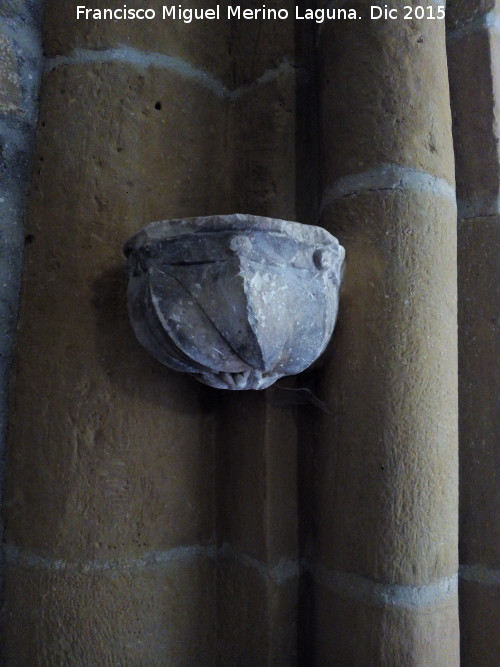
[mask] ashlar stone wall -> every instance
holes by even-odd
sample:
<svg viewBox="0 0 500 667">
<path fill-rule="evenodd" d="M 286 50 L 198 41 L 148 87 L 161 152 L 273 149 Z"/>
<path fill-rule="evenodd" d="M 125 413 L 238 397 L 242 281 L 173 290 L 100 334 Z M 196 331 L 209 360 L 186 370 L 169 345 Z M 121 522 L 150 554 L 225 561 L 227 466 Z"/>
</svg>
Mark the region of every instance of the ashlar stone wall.
<svg viewBox="0 0 500 667">
<path fill-rule="evenodd" d="M 42 0 L 4 0 L 0 6 L 0 256 L 0 494 L 3 488 L 5 447 L 7 434 L 8 400 L 11 367 L 17 322 L 24 244 L 30 241 L 24 230 L 25 212 L 37 115 L 37 106 L 42 60 L 41 36 Z"/>
<path fill-rule="evenodd" d="M 26 265 L 11 420 L 7 486 L 4 498 L 6 529 L 5 661 L 7 665 L 421 665 L 438 667 L 459 665 L 458 576 L 457 217 L 454 158 L 444 22 L 423 19 L 310 23 L 292 21 L 77 21 L 72 2 L 46 0 L 44 34 L 45 64 L 26 233 Z M 278 391 L 224 393 L 160 366 L 138 346 L 127 319 L 122 250 L 124 240 L 152 220 L 244 211 L 325 226 L 348 250 L 338 327 L 324 362 Z M 498 155 L 494 112 L 496 66 L 493 54 L 493 1 L 468 4 L 450 2 L 448 37 L 459 209 L 460 361 L 465 380 L 460 391 L 462 450 L 461 627 L 463 664 L 494 664 L 495 554 L 485 533 L 496 530 L 491 509 L 494 417 L 492 336 Z M 365 13 L 372 2 L 354 0 L 341 4 Z M 478 75 L 464 63 L 469 58 L 487 63 Z M 215 8 L 213 0 L 195 0 L 190 8 Z M 135 7 L 162 7 L 160 2 L 137 0 Z M 475 108 L 461 90 L 477 91 Z M 444 3 L 422 0 L 422 6 L 436 8 Z M 291 9 L 290 2 L 279 0 L 272 6 Z M 479 400 L 474 392 L 485 377 Z M 402 12 L 406 1 L 391 3 Z"/>
</svg>

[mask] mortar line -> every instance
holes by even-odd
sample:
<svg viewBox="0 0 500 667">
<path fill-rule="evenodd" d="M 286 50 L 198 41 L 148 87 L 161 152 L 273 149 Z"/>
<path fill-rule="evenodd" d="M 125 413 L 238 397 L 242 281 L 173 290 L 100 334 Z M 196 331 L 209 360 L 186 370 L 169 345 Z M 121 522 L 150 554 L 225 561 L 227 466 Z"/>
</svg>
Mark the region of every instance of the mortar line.
<svg viewBox="0 0 500 667">
<path fill-rule="evenodd" d="M 407 167 L 403 167 L 396 164 L 387 164 L 383 163 L 363 172 L 347 175 L 339 178 L 326 187 L 320 209 L 321 213 L 334 202 L 345 197 L 360 195 L 370 192 L 391 191 L 403 191 L 422 192 L 434 194 L 456 202 L 455 188 L 442 178 L 422 171 Z"/>
<path fill-rule="evenodd" d="M 281 74 L 294 73 L 299 69 L 295 67 L 285 58 L 277 67 L 267 69 L 266 71 L 255 80 L 247 84 L 245 84 L 229 92 L 229 98 L 232 100 L 237 99 L 257 88 L 278 78 Z"/>
<path fill-rule="evenodd" d="M 70 55 L 59 55 L 47 58 L 45 62 L 45 73 L 49 73 L 62 66 L 84 64 L 102 64 L 116 62 L 132 65 L 140 69 L 152 67 L 173 71 L 186 78 L 197 82 L 220 98 L 226 98 L 230 91 L 216 78 L 179 58 L 155 52 L 146 52 L 127 46 L 121 45 L 115 48 L 102 50 L 75 48 Z"/>
<path fill-rule="evenodd" d="M 492 217 L 500 214 L 500 199 L 499 195 L 488 195 L 490 196 L 462 198 L 457 200 L 459 222 L 477 218 Z"/>
<path fill-rule="evenodd" d="M 205 557 L 214 561 L 218 559 L 233 560 L 256 571 L 263 577 L 281 585 L 298 578 L 304 572 L 310 572 L 317 584 L 324 586 L 341 596 L 367 604 L 379 606 L 393 606 L 414 609 L 433 606 L 451 598 L 456 594 L 458 576 L 446 577 L 429 584 L 418 586 L 380 583 L 356 574 L 331 570 L 321 565 L 313 565 L 306 559 L 281 559 L 276 565 L 270 566 L 250 555 L 234 549 L 227 542 L 218 548 L 214 543 L 203 545 L 178 547 L 164 551 L 151 552 L 140 558 L 125 558 L 105 561 L 95 560 L 80 562 L 48 557 L 22 551 L 13 545 L 7 545 L 5 549 L 5 558 L 7 563 L 35 569 L 62 571 L 80 571 L 84 573 L 100 573 L 109 571 L 142 569 L 154 566 L 164 566 L 177 562 L 188 561 L 200 557 Z"/>
<path fill-rule="evenodd" d="M 267 565 L 258 559 L 246 553 L 235 550 L 226 542 L 217 550 L 217 557 L 230 560 L 232 559 L 241 562 L 242 564 L 255 570 L 262 576 L 271 580 L 280 585 L 291 579 L 298 578 L 301 572 L 301 564 L 299 560 L 282 558 L 276 565 L 271 566 Z"/>
<path fill-rule="evenodd" d="M 299 561 L 282 559 L 275 565 L 271 566 L 246 553 L 235 550 L 226 542 L 218 549 L 214 542 L 205 545 L 183 546 L 163 551 L 150 552 L 139 558 L 123 558 L 112 560 L 69 561 L 26 552 L 12 545 L 5 545 L 5 556 L 6 562 L 24 567 L 50 570 L 71 571 L 78 570 L 85 573 L 141 569 L 148 567 L 167 565 L 175 562 L 192 560 L 199 557 L 204 557 L 214 560 L 218 558 L 235 560 L 257 571 L 264 577 L 269 578 L 279 585 L 300 575 L 300 566 Z"/>
<path fill-rule="evenodd" d="M 128 46 L 121 45 L 115 48 L 102 50 L 75 48 L 70 55 L 59 55 L 47 58 L 45 62 L 45 73 L 49 73 L 62 66 L 84 64 L 103 64 L 113 62 L 124 63 L 142 69 L 154 67 L 171 71 L 199 84 L 221 99 L 236 99 L 259 86 L 273 80 L 288 71 L 295 71 L 292 65 L 285 59 L 279 66 L 266 70 L 259 78 L 252 82 L 231 90 L 217 78 L 180 58 L 159 53 L 142 51 Z"/>
<path fill-rule="evenodd" d="M 178 561 L 190 560 L 200 556 L 215 558 L 216 554 L 216 548 L 214 544 L 176 547 L 165 551 L 155 551 L 147 553 L 142 557 L 136 558 L 118 558 L 114 560 L 102 560 L 70 561 L 60 558 L 56 558 L 49 556 L 42 556 L 34 553 L 23 551 L 18 547 L 7 544 L 5 548 L 5 559 L 7 563 L 30 568 L 54 570 L 80 570 L 85 573 L 110 571 L 139 569 L 150 566 L 164 565 Z"/>
<path fill-rule="evenodd" d="M 470 565 L 462 564 L 459 569 L 459 576 L 461 580 L 488 585 L 500 585 L 500 570 L 491 569 L 481 564 Z"/>
<path fill-rule="evenodd" d="M 442 578 L 430 584 L 418 586 L 391 584 L 382 584 L 356 574 L 329 570 L 323 566 L 319 565 L 313 568 L 313 576 L 316 583 L 324 586 L 339 596 L 358 601 L 365 604 L 379 606 L 390 606 L 409 609 L 417 609 L 433 607 L 454 598 L 458 591 L 458 575 Z"/>
</svg>

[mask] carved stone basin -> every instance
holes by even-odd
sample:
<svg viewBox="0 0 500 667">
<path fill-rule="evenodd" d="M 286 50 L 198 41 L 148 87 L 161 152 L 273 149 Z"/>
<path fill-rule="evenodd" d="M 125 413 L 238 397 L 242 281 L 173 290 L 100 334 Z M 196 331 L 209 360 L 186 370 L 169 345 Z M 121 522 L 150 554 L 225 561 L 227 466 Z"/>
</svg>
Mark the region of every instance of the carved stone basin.
<svg viewBox="0 0 500 667">
<path fill-rule="evenodd" d="M 156 359 L 173 369 L 194 374 L 198 380 L 216 388 L 238 390 L 267 388 L 282 376 L 296 374 L 306 369 L 324 350 L 332 334 L 338 310 L 338 294 L 345 251 L 335 238 L 322 228 L 280 220 L 239 214 L 157 222 L 151 223 L 127 241 L 124 250 L 129 278 L 128 297 L 130 321 L 138 340 Z"/>
</svg>

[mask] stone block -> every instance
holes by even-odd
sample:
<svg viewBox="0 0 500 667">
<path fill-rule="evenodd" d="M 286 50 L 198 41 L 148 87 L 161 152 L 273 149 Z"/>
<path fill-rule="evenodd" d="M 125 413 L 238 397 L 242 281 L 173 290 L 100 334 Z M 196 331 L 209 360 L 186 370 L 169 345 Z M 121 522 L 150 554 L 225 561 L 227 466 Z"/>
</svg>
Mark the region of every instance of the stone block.
<svg viewBox="0 0 500 667">
<path fill-rule="evenodd" d="M 336 415 L 323 417 L 317 448 L 317 514 L 320 560 L 331 569 L 355 573 L 380 582 L 421 585 L 452 575 L 457 571 L 457 451 L 456 242 L 455 204 L 450 198 L 395 188 L 343 197 L 334 202 L 324 213 L 322 223 L 337 235 L 346 249 L 346 263 L 335 342 L 323 371 L 322 399 Z"/>
<path fill-rule="evenodd" d="M 450 31 L 466 27 L 470 22 L 479 20 L 488 13 L 495 10 L 496 0 L 475 0 L 472 2 L 469 0 L 447 0 L 446 5 L 446 17 L 447 29 Z"/>
<path fill-rule="evenodd" d="M 14 667 L 56 665 L 136 665 L 140 667 L 162 666 L 167 664 L 184 665 L 215 665 L 215 567 L 213 562 L 201 559 L 190 562 L 181 562 L 139 570 L 104 570 L 97 572 L 74 569 L 36 567 L 28 568 L 10 565 L 7 570 L 7 609 L 4 614 L 6 664 Z"/>
<path fill-rule="evenodd" d="M 7 36 L 0 35 L 0 112 L 9 113 L 19 113 L 22 108 L 23 96 L 18 62 L 12 42 Z"/>
<path fill-rule="evenodd" d="M 178 59 L 220 80 L 228 87 L 232 87 L 233 81 L 231 59 L 231 42 L 230 23 L 224 19 L 218 20 L 194 20 L 188 24 L 181 20 L 168 18 L 162 20 L 162 8 L 165 3 L 158 0 L 138 0 L 132 4 L 134 9 L 154 9 L 157 17 L 152 20 L 99 20 L 76 18 L 76 4 L 69 4 L 64 0 L 48 0 L 45 4 L 44 38 L 45 50 L 48 56 L 71 54 L 76 49 L 85 49 L 98 51 L 115 48 L 123 45 L 148 53 L 159 53 Z M 195 10 L 213 8 L 217 6 L 216 0 L 194 0 L 183 7 Z M 100 10 L 111 7 L 107 0 L 95 0 L 89 8 Z"/>
<path fill-rule="evenodd" d="M 75 196 L 71 183 L 91 184 L 91 195 L 80 202 L 87 219 L 93 218 L 93 231 L 107 219 L 107 235 L 113 228 L 117 244 L 111 252 L 118 257 L 125 240 L 142 224 L 158 219 L 203 215 L 214 212 L 232 212 L 232 204 L 228 203 L 230 186 L 228 169 L 227 103 L 205 88 L 175 72 L 159 69 L 141 69 L 121 63 L 109 63 L 100 65 L 62 66 L 45 76 L 41 101 L 38 147 L 32 188 L 45 202 L 48 196 L 45 183 L 50 169 L 51 198 L 59 208 Z M 58 132 L 63 123 L 68 132 Z"/>
<path fill-rule="evenodd" d="M 12 419 L 7 508 L 10 543 L 60 557 L 138 553 L 207 541 L 213 537 L 213 456 L 210 418 L 200 393 L 188 378 L 181 378 L 149 359 L 134 339 L 128 320 L 121 250 L 125 241 L 140 223 L 166 215 L 208 213 L 223 205 L 226 184 L 219 190 L 216 181 L 224 182 L 224 104 L 210 93 L 161 71 L 151 78 L 121 65 L 62 68 L 48 75 L 44 87 L 28 225 L 23 317 L 20 330 L 16 399 Z M 155 109 L 156 100 L 162 100 L 162 110 Z"/>
<path fill-rule="evenodd" d="M 278 68 L 285 62 L 293 66 L 295 59 L 296 41 L 295 8 L 286 0 L 275 0 L 272 4 L 272 9 L 268 4 L 267 8 L 274 10 L 286 9 L 289 13 L 289 19 L 265 19 L 259 18 L 251 20 L 231 20 L 231 52 L 234 76 L 234 88 L 254 83 L 260 77 L 270 70 Z M 255 10 L 265 6 L 258 0 L 251 0 L 241 7 Z"/>
<path fill-rule="evenodd" d="M 495 570 L 499 567 L 500 521 L 498 510 L 499 495 L 497 470 L 498 450 L 498 435 L 500 431 L 500 367 L 500 324 L 498 316 L 500 304 L 500 219 L 498 216 L 467 221 L 460 224 L 458 264 L 459 286 L 459 363 L 460 383 L 459 387 L 460 423 L 460 517 L 461 535 L 460 546 L 462 562 L 473 565 L 480 563 Z"/>
<path fill-rule="evenodd" d="M 500 637 L 498 631 L 498 620 L 500 616 L 500 588 L 498 584 L 484 584 L 461 580 L 460 585 L 460 614 L 461 654 L 462 664 L 466 666 L 479 665 L 483 667 L 496 667 L 500 653 Z"/>
<path fill-rule="evenodd" d="M 454 175 L 447 73 L 444 34 L 444 21 L 423 19 L 419 20 L 403 20 L 403 6 L 409 3 L 400 1 L 392 4 L 400 8 L 400 18 L 393 20 L 330 21 L 320 33 L 319 51 L 321 94 L 323 174 L 326 184 L 344 175 L 359 173 L 382 164 L 397 164 L 439 176 L 453 184 Z M 366 3 L 358 1 L 348 5 L 366 14 Z"/>
<path fill-rule="evenodd" d="M 470 218 L 482 215 L 489 215 L 497 210 L 500 184 L 500 172 L 498 162 L 498 147 L 497 126 L 495 110 L 496 106 L 495 73 L 492 60 L 492 55 L 497 47 L 500 47 L 499 36 L 492 31 L 483 29 L 472 32 L 466 32 L 461 36 L 448 41 L 448 59 L 451 97 L 453 110 L 453 130 L 455 146 L 457 185 L 457 197 L 460 203 L 459 216 Z"/>
<path fill-rule="evenodd" d="M 378 606 L 366 605 L 358 601 L 340 596 L 322 586 L 317 586 L 315 592 L 317 624 L 315 640 L 316 648 L 316 664 L 320 667 L 327 667 L 331 665 L 395 665 L 437 667 L 459 665 L 458 645 L 459 637 L 457 598 L 430 608 L 407 609 L 389 605 Z"/>
<path fill-rule="evenodd" d="M 38 0 L 5 0 L 0 7 L 0 19 L 7 19 L 17 21 L 22 25 L 30 25 L 37 28 L 41 27 L 43 8 L 43 3 Z"/>
</svg>

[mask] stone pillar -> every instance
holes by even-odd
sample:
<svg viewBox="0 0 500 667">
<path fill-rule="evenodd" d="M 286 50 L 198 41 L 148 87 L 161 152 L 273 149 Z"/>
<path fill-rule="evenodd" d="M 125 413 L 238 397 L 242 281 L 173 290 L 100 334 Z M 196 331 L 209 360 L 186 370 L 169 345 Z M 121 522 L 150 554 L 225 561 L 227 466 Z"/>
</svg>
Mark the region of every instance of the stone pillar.
<svg viewBox="0 0 500 667">
<path fill-rule="evenodd" d="M 295 662 L 298 587 L 295 424 L 290 410 L 270 406 L 264 394 L 223 394 L 159 366 L 136 343 L 127 319 L 121 245 L 132 233 L 151 220 L 239 211 L 294 219 L 296 202 L 294 22 L 247 23 L 150 21 L 138 23 L 77 20 L 66 2 L 48 2 L 45 29 L 47 56 L 29 220 L 29 238 L 7 494 L 8 542 L 8 582 L 6 612 L 7 660 L 14 664 L 270 664 Z M 137 6 L 161 9 L 161 3 L 143 3 Z"/>
<path fill-rule="evenodd" d="M 324 399 L 336 416 L 324 418 L 317 453 L 317 552 L 314 570 L 316 617 L 315 650 L 318 665 L 347 664 L 422 665 L 439 667 L 458 665 L 457 562 L 457 440 L 456 211 L 444 20 L 403 20 L 403 0 L 390 3 L 400 12 L 396 20 L 369 20 L 369 2 L 360 0 L 333 4 L 359 10 L 362 20 L 329 22 L 319 34 L 323 195 L 321 223 L 346 247 L 345 281 L 333 351 L 324 375 Z M 435 11 L 442 3 L 425 1 L 417 4 Z"/>
<path fill-rule="evenodd" d="M 214 664 L 216 640 L 216 572 L 213 414 L 196 383 L 159 365 L 138 346 L 127 320 L 122 247 L 127 238 L 150 220 L 205 214 L 228 211 L 227 96 L 231 79 L 228 23 L 194 22 L 187 37 L 174 21 L 76 21 L 74 3 L 52 0 L 47 5 L 45 29 L 46 69 L 43 83 L 34 174 L 31 187 L 26 268 L 6 502 L 7 532 L 6 665 Z M 161 3 L 139 2 L 135 6 L 161 8 Z"/>
<path fill-rule="evenodd" d="M 496 665 L 500 651 L 500 638 L 497 628 L 500 615 L 500 530 L 498 472 L 498 443 L 500 431 L 500 343 L 498 314 L 500 306 L 500 175 L 498 113 L 500 86 L 500 37 L 498 28 L 499 2 L 463 2 L 457 0 L 448 3 L 448 53 L 455 148 L 458 209 L 459 342 L 460 528 L 460 604 L 462 661 L 464 665 Z"/>
<path fill-rule="evenodd" d="M 24 234 L 25 210 L 36 123 L 38 94 L 42 64 L 42 53 L 40 33 L 43 1 L 7 1 L 3 2 L 0 8 L 0 207 L 1 230 L 0 253 L 0 484 L 0 495 L 3 487 L 5 444 L 7 425 L 7 404 L 14 339 L 17 323 L 22 261 L 24 243 L 31 239 Z"/>
</svg>

